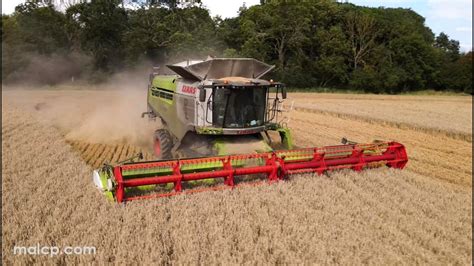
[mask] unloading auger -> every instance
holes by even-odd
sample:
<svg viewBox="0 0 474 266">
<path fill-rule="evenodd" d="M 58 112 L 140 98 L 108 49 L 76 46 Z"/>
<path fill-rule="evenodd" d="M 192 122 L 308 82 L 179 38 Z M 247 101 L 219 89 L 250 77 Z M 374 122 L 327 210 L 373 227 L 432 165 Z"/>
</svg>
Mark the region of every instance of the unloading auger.
<svg viewBox="0 0 474 266">
<path fill-rule="evenodd" d="M 214 58 L 203 61 L 187 61 L 168 66 L 176 75 L 168 75 L 155 72 L 150 75 L 150 83 L 148 87 L 148 110 L 141 115 L 148 116 L 151 121 L 161 120 L 161 128 L 156 131 L 154 137 L 154 151 L 158 161 L 133 162 L 142 158 L 138 155 L 130 160 L 112 165 L 107 164 L 93 172 L 94 183 L 109 199 L 120 202 L 149 198 L 170 196 L 182 193 L 192 193 L 209 190 L 217 190 L 233 188 L 244 185 L 253 185 L 273 182 L 289 178 L 292 174 L 305 173 L 315 173 L 319 174 L 340 169 L 349 169 L 360 171 L 366 168 L 385 166 L 402 169 L 408 160 L 405 148 L 402 144 L 393 141 L 389 142 L 378 141 L 368 144 L 361 144 L 343 139 L 343 145 L 297 149 L 293 149 L 291 132 L 286 126 L 282 104 L 286 96 L 286 91 L 282 83 L 260 79 L 274 67 L 254 59 L 244 58 Z M 272 131 L 278 134 L 281 140 L 275 143 L 270 136 Z"/>
</svg>

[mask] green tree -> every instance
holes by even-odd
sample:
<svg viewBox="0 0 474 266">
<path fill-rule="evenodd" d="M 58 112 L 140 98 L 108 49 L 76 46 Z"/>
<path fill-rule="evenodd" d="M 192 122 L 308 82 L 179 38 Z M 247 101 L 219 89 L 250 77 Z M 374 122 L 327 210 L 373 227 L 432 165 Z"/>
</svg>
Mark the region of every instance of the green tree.
<svg viewBox="0 0 474 266">
<path fill-rule="evenodd" d="M 129 12 L 129 26 L 122 37 L 127 54 L 128 62 L 135 63 L 141 59 L 146 59 L 156 63 L 161 63 L 169 61 L 172 57 L 176 60 L 185 59 L 191 57 L 200 57 L 215 53 L 220 43 L 216 37 L 216 28 L 215 23 L 210 16 L 208 11 L 199 7 L 192 7 L 173 10 L 167 8 L 155 7 L 147 9 L 141 9 Z"/>
<path fill-rule="evenodd" d="M 448 62 L 445 66 L 440 73 L 439 77 L 439 81 L 440 89 L 449 90 L 468 93 L 472 94 L 473 90 L 472 89 L 472 56 L 473 58 L 472 51 L 465 54 L 461 55 L 459 59 L 453 62 Z"/>
<path fill-rule="evenodd" d="M 165 7 L 171 9 L 176 9 L 181 6 L 181 7 L 188 8 L 186 7 L 200 6 L 201 2 L 201 0 L 190 0 L 186 1 L 172 0 L 147 0 L 144 4 L 151 8 L 152 7 Z"/>
<path fill-rule="evenodd" d="M 223 20 L 219 18 L 215 20 L 218 39 L 223 42 L 226 48 L 234 49 L 236 50 L 240 50 L 245 41 L 240 25 L 241 21 L 241 17 L 236 17 L 234 18 L 228 18 Z"/>
<path fill-rule="evenodd" d="M 68 57 L 70 53 L 71 44 L 68 39 L 65 24 L 66 19 L 63 13 L 57 11 L 50 5 L 40 5 L 30 2 L 16 6 L 14 14 L 7 16 L 2 16 L 2 78 L 5 82 L 14 81 L 25 81 L 30 78 L 36 73 L 41 76 L 40 71 L 45 69 L 38 66 L 33 67 L 33 63 L 39 60 L 49 57 Z M 44 77 L 43 81 L 52 82 L 59 80 L 57 78 L 51 79 Z"/>
<path fill-rule="evenodd" d="M 430 88 L 442 90 L 472 91 L 472 53 L 459 54 L 459 42 L 442 33 L 437 36 L 425 25 L 425 19 L 412 10 L 400 8 L 371 8 L 328 0 L 294 1 L 261 1 L 260 5 L 249 7 L 242 6 L 237 17 L 224 19 L 217 17 L 211 18 L 208 10 L 202 8 L 199 0 L 184 4 L 176 0 L 160 0 L 146 1 L 142 8 L 137 10 L 125 10 L 121 0 L 98 0 L 74 5 L 67 9 L 66 14 L 56 11 L 51 5 L 37 4 L 32 1 L 18 6 L 14 14 L 2 17 L 2 63 L 4 80 L 21 80 L 22 69 L 32 73 L 34 60 L 44 65 L 62 65 L 72 61 L 81 61 L 75 54 L 79 53 L 91 56 L 94 73 L 111 73 L 125 67 L 133 67 L 143 60 L 159 64 L 189 59 L 202 59 L 208 55 L 232 57 L 252 57 L 277 66 L 271 77 L 284 82 L 289 86 L 306 87 L 320 86 L 324 87 L 345 88 L 349 87 L 375 93 L 387 92 L 392 93 Z M 55 71 L 61 75 L 70 76 L 70 72 Z"/>
<path fill-rule="evenodd" d="M 94 62 L 94 67 L 99 70 L 111 71 L 119 67 L 124 56 L 122 46 L 122 36 L 128 24 L 128 18 L 124 9 L 120 7 L 120 1 L 116 0 L 100 0 L 87 3 L 82 3 L 72 6 L 67 9 L 66 13 L 69 23 L 69 30 L 74 37 L 75 41 L 80 44 L 81 50 L 92 55 Z"/>
<path fill-rule="evenodd" d="M 434 83 L 434 85 L 437 89 L 446 90 L 452 90 L 463 91 L 464 89 L 462 85 L 458 81 L 459 75 L 457 72 L 461 66 L 460 61 L 461 56 L 460 51 L 459 42 L 455 40 L 449 39 L 449 36 L 442 32 L 436 37 L 433 47 L 434 46 L 436 50 L 437 61 L 439 62 L 439 66 L 436 72 Z"/>
<path fill-rule="evenodd" d="M 458 41 L 450 39 L 448 38 L 450 37 L 443 32 L 442 32 L 436 37 L 435 41 L 434 46 L 442 51 L 445 55 L 446 59 L 452 62 L 458 60 L 460 56 L 460 50 L 459 41 Z"/>
<path fill-rule="evenodd" d="M 359 65 L 365 63 L 365 59 L 370 55 L 370 53 L 377 45 L 375 41 L 377 37 L 378 33 L 378 28 L 376 27 L 375 20 L 372 16 L 363 13 L 359 11 L 350 11 L 346 16 L 344 25 L 347 33 L 350 46 L 351 54 L 351 59 L 354 71 Z"/>
<path fill-rule="evenodd" d="M 123 38 L 124 46 L 128 63 L 133 64 L 144 58 L 153 61 L 164 61 L 167 55 L 167 49 L 171 44 L 169 37 L 171 34 L 171 30 L 165 18 L 169 13 L 168 9 L 160 8 L 150 8 L 148 9 L 141 9 L 134 11 L 129 11 L 129 26 L 124 33 Z"/>
<path fill-rule="evenodd" d="M 320 29 L 316 30 L 315 37 L 319 43 L 317 54 L 314 62 L 308 62 L 309 65 L 312 65 L 314 80 L 317 81 L 317 86 L 323 87 L 330 86 L 335 86 L 346 83 L 349 77 L 348 72 L 350 68 L 348 62 L 350 45 L 340 25 L 336 25 L 328 29 Z"/>
<path fill-rule="evenodd" d="M 14 38 L 18 38 L 32 51 L 42 54 L 49 54 L 61 52 L 68 52 L 69 46 L 70 46 L 65 26 L 66 19 L 63 13 L 56 11 L 52 5 L 42 6 L 32 2 L 27 2 L 16 7 L 15 10 L 14 19 L 18 26 L 16 36 L 11 36 Z"/>
<path fill-rule="evenodd" d="M 19 30 L 17 22 L 15 16 L 2 15 L 2 82 L 8 82 L 12 73 L 14 73 L 19 70 L 26 65 L 25 59 L 27 59 L 22 53 L 26 47 L 25 43 L 19 37 Z"/>
<path fill-rule="evenodd" d="M 242 46 L 242 54 L 249 57 L 252 57 L 272 63 L 276 63 L 277 69 L 277 75 L 285 82 L 290 75 L 286 64 L 299 65 L 300 58 L 295 58 L 303 53 L 303 45 L 308 39 L 307 31 L 310 23 L 310 15 L 308 7 L 309 3 L 303 3 L 297 4 L 282 2 L 273 2 L 260 6 L 253 6 L 241 13 L 240 26 L 243 36 L 245 40 Z"/>
<path fill-rule="evenodd" d="M 434 36 L 430 29 L 424 26 L 424 18 L 411 10 L 404 9 L 380 8 L 376 9 L 370 8 L 363 8 L 363 12 L 369 14 L 374 20 L 372 26 L 376 28 L 377 33 L 374 39 L 369 39 L 371 43 L 371 52 L 365 55 L 362 68 L 354 70 L 351 75 L 350 86 L 368 91 L 377 93 L 382 92 L 386 92 L 395 93 L 403 91 L 423 89 L 427 87 L 433 80 L 436 73 L 437 65 L 435 49 L 432 46 Z"/>
</svg>

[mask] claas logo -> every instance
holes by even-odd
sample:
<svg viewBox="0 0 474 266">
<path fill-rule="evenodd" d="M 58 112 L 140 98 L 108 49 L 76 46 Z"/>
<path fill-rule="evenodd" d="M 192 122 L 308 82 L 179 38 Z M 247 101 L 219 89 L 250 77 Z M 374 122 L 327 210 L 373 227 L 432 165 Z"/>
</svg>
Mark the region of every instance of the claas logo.
<svg viewBox="0 0 474 266">
<path fill-rule="evenodd" d="M 196 90 L 196 88 L 195 87 L 183 85 L 182 90 L 183 93 L 191 94 L 195 94 Z"/>
</svg>

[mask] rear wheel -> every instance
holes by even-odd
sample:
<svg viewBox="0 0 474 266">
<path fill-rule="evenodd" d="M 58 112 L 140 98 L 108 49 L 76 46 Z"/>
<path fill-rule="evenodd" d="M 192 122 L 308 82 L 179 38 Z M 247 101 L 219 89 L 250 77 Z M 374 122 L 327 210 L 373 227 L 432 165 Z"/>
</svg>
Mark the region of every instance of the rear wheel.
<svg viewBox="0 0 474 266">
<path fill-rule="evenodd" d="M 173 145 L 171 136 L 167 130 L 165 129 L 159 129 L 155 131 L 154 138 L 154 150 L 155 156 L 159 159 L 168 159 L 172 158 L 172 149 Z"/>
</svg>

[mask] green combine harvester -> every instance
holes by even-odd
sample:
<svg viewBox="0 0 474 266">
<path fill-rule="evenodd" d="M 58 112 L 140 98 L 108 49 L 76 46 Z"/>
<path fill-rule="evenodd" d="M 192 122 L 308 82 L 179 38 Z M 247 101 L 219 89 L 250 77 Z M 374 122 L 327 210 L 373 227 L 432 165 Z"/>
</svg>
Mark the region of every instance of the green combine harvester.
<svg viewBox="0 0 474 266">
<path fill-rule="evenodd" d="M 163 126 L 155 132 L 154 149 L 157 158 L 164 159 L 190 157 L 199 157 L 234 153 L 263 152 L 272 150 L 270 136 L 267 131 L 277 131 L 281 137 L 281 142 L 284 148 L 290 149 L 292 145 L 290 130 L 277 121 L 281 112 L 281 100 L 287 98 L 283 84 L 265 80 L 260 78 L 274 67 L 253 59 L 240 58 L 236 59 L 218 58 L 204 61 L 187 61 L 167 66 L 176 75 L 160 75 L 159 71 L 151 75 L 148 91 L 148 111 L 142 114 L 153 120 L 158 118 Z"/>
<path fill-rule="evenodd" d="M 200 184 L 205 180 L 212 184 L 223 181 L 223 186 L 216 186 L 205 189 L 233 188 L 238 185 L 235 177 L 253 175 L 264 176 L 270 181 L 285 179 L 292 173 L 313 172 L 321 174 L 330 170 L 349 168 L 360 172 L 363 168 L 385 165 L 396 168 L 404 168 L 407 158 L 404 146 L 395 142 L 378 142 L 370 144 L 359 144 L 352 142 L 341 145 L 318 148 L 291 149 L 293 145 L 290 131 L 286 126 L 282 108 L 283 102 L 287 97 L 284 84 L 261 78 L 275 67 L 254 59 L 246 58 L 212 58 L 207 60 L 187 61 L 166 66 L 174 73 L 166 74 L 166 70 L 155 68 L 149 79 L 147 102 L 148 110 L 141 115 L 161 124 L 154 134 L 154 152 L 158 160 L 145 162 L 122 162 L 115 165 L 105 165 L 93 173 L 94 184 L 110 198 L 118 202 L 144 198 L 168 196 L 186 192 L 195 192 L 203 189 L 188 189 Z M 272 140 L 272 136 L 278 135 L 280 140 Z"/>
</svg>

